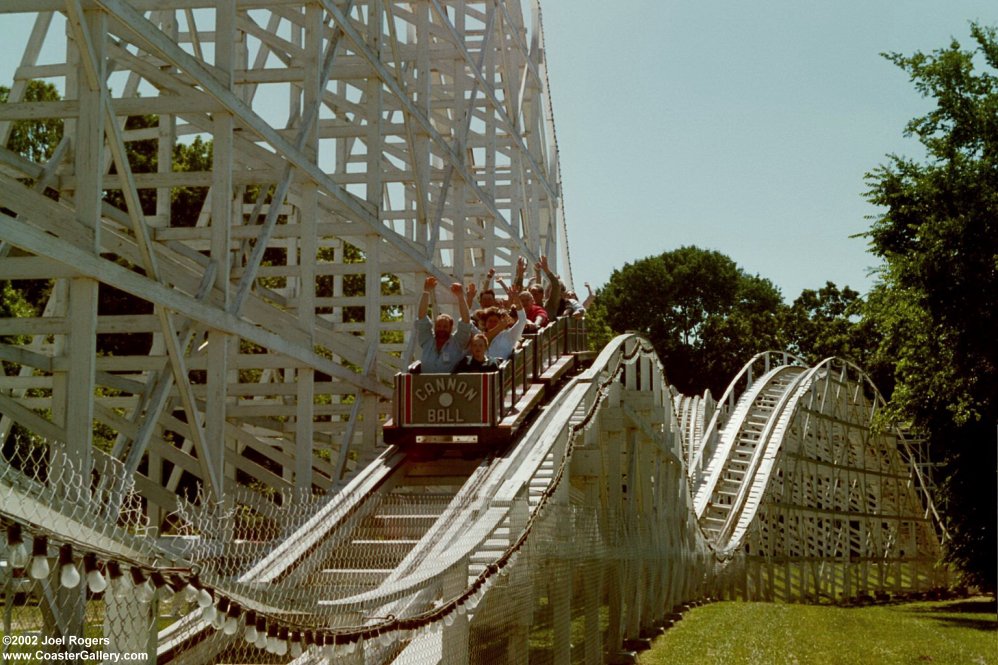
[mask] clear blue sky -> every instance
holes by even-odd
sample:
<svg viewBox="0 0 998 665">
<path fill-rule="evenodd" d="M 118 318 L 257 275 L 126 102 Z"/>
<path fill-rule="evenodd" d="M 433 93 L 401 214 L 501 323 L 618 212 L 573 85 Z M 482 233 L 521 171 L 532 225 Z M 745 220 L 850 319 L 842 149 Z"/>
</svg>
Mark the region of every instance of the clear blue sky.
<svg viewBox="0 0 998 665">
<path fill-rule="evenodd" d="M 864 201 L 864 176 L 893 152 L 921 158 L 921 145 L 901 135 L 907 121 L 932 107 L 914 91 L 907 74 L 880 56 L 880 52 L 932 52 L 956 38 L 964 49 L 972 48 L 969 21 L 998 26 L 998 3 L 993 0 L 839 0 L 825 2 L 780 0 L 753 3 L 658 0 L 542 0 L 549 73 L 559 143 L 574 282 L 581 292 L 584 280 L 596 288 L 625 263 L 689 244 L 721 251 L 749 273 L 772 279 L 789 302 L 805 288 L 819 288 L 828 280 L 866 292 L 873 282 L 868 272 L 877 263 L 862 239 L 849 237 L 866 230 L 876 209 Z"/>
<path fill-rule="evenodd" d="M 596 289 L 622 264 L 688 244 L 722 251 L 748 272 L 770 278 L 790 301 L 805 288 L 819 288 L 827 279 L 865 292 L 872 282 L 869 273 L 876 263 L 862 239 L 849 237 L 865 230 L 875 209 L 863 200 L 864 175 L 892 152 L 921 157 L 920 145 L 901 136 L 906 121 L 931 107 L 915 93 L 905 73 L 878 55 L 885 50 L 907 54 L 945 47 L 953 37 L 970 49 L 969 21 L 998 26 L 998 3 L 994 0 L 769 0 L 759 3 L 652 0 L 542 0 L 550 80 L 558 135 L 574 282 L 581 293 L 586 280 Z M 9 46 L 0 57 L 0 84 L 9 85 L 30 26 L 27 15 L 0 16 Z"/>
</svg>

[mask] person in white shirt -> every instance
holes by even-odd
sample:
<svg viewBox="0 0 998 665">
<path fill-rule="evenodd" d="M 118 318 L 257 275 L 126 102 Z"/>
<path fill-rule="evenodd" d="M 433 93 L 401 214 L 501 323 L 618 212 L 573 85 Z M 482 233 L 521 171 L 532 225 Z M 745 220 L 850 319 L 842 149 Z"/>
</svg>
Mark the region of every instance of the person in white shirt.
<svg viewBox="0 0 998 665">
<path fill-rule="evenodd" d="M 514 305 L 508 313 L 501 310 L 487 312 L 485 319 L 486 333 L 491 339 L 489 346 L 489 355 L 502 361 L 511 357 L 527 323 L 526 316 L 520 313 Z"/>
</svg>

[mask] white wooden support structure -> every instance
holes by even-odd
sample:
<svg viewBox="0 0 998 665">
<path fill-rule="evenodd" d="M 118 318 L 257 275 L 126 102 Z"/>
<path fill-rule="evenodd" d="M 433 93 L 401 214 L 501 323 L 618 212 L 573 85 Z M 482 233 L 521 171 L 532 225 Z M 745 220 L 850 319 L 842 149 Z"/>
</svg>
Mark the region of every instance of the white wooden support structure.
<svg viewBox="0 0 998 665">
<path fill-rule="evenodd" d="M 112 456 L 142 496 L 153 527 L 165 525 L 180 496 L 201 491 L 200 508 L 261 513 L 297 504 L 283 497 L 342 490 L 232 579 L 219 579 L 218 592 L 257 594 L 249 600 L 279 616 L 309 606 L 311 625 L 343 627 L 465 601 L 463 613 L 438 634 L 388 632 L 388 644 L 365 646 L 346 658 L 359 663 L 395 646 L 414 662 L 529 662 L 533 648 L 551 662 L 628 662 L 631 640 L 649 634 L 683 603 L 710 594 L 749 599 L 844 600 L 862 594 L 923 590 L 942 584 L 936 517 L 903 437 L 870 426 L 882 402 L 861 370 L 833 358 L 812 368 L 781 352 L 753 357 L 720 398 L 675 396 L 649 343 L 633 335 L 617 337 L 538 414 L 521 440 L 445 492 L 440 515 L 421 513 L 391 538 L 411 549 L 396 563 L 363 567 L 325 563 L 364 524 L 381 499 L 406 486 L 412 461 L 379 443 L 394 374 L 411 359 L 413 318 L 424 277 L 478 282 L 491 266 L 507 278 L 520 254 L 532 262 L 544 253 L 568 284 L 572 283 L 539 4 L 488 0 L 5 0 L 0 17 L 24 12 L 35 20 L 0 117 L 2 145 L 17 123 L 55 119 L 64 133 L 45 160 L 0 149 L 0 279 L 31 283 L 30 316 L 0 318 L 0 430 L 5 446 L 14 431 L 84 470 L 62 488 L 89 488 L 88 468 Z M 56 510 L 63 495 L 50 486 L 47 506 L 6 475 L 18 470 L 6 461 L 0 468 L 3 517 L 150 562 Z M 358 569 L 377 578 L 375 588 L 330 598 L 320 576 Z M 106 615 L 120 647 L 149 617 L 123 602 Z M 491 574 L 484 600 L 467 593 L 472 563 Z M 206 661 L 229 646 L 208 638 L 180 657 Z M 33 78 L 55 85 L 59 100 L 26 102 Z M 163 637 L 159 649 L 183 645 L 183 631 L 205 629 L 199 616 Z M 233 519 L 216 536 L 222 549 L 243 547 Z M 116 522 L 124 496 L 104 504 L 100 517 Z M 51 623 L 79 623 L 50 599 Z M 151 632 L 128 643 L 137 649 L 156 640 Z M 585 644 L 571 644 L 577 626 L 586 626 Z M 212 146 L 181 164 L 174 156 Z M 117 293 L 136 310 L 114 310 Z M 372 553 L 359 546 L 353 556 L 371 563 Z"/>
<path fill-rule="evenodd" d="M 478 282 L 491 266 L 508 277 L 520 254 L 533 261 L 543 253 L 570 282 L 558 170 L 538 13 L 516 3 L 460 0 L 281 0 L 277 1 L 143 0 L 17 0 L 0 4 L 0 14 L 35 18 L 25 52 L 6 55 L 19 61 L 7 103 L 0 106 L 0 133 L 5 139 L 17 122 L 55 120 L 65 135 L 49 162 L 34 162 L 0 148 L 0 244 L 11 261 L 2 277 L 48 283 L 61 309 L 34 302 L 38 314 L 22 325 L 28 339 L 53 341 L 11 344 L 19 373 L 40 383 L 29 410 L 46 413 L 76 457 L 88 456 L 96 421 L 148 492 L 150 515 L 157 519 L 176 509 L 173 494 L 200 485 L 217 501 L 236 483 L 251 483 L 265 493 L 326 491 L 377 451 L 393 373 L 402 367 L 422 277 Z M 4 391 L 3 432 L 17 425 L 42 435 L 20 408 L 28 393 Z M 199 172 L 174 160 L 196 138 L 211 145 L 211 165 Z M 155 315 L 131 316 L 102 306 L 112 286 Z M 24 94 L 33 78 L 55 87 L 60 101 L 26 102 Z M 138 145 L 151 146 L 151 169 L 127 160 Z M 111 356 L 103 346 L 111 328 L 122 342 Z M 149 129 L 130 129 L 133 115 L 152 118 Z M 126 203 L 120 210 L 105 203 L 106 191 Z M 195 205 L 180 209 L 178 195 L 192 196 Z M 41 184 L 58 193 L 58 202 L 44 196 Z M 111 413 L 138 425 L 123 427 Z"/>
</svg>

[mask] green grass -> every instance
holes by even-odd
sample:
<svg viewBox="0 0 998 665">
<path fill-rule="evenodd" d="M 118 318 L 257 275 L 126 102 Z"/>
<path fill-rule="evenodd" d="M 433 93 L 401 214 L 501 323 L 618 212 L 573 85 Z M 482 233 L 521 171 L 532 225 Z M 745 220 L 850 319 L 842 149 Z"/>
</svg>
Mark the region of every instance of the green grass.
<svg viewBox="0 0 998 665">
<path fill-rule="evenodd" d="M 791 665 L 922 664 L 987 665 L 998 664 L 998 621 L 994 599 L 979 597 L 945 602 L 921 602 L 853 608 L 763 603 L 723 602 L 698 607 L 685 614 L 682 620 L 655 641 L 652 648 L 639 656 L 639 665 L 780 664 Z"/>
</svg>

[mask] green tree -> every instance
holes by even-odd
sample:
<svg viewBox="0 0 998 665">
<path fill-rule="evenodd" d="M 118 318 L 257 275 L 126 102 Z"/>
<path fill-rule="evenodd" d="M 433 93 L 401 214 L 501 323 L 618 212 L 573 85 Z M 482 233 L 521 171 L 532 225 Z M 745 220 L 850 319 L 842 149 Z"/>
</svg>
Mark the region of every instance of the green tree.
<svg viewBox="0 0 998 665">
<path fill-rule="evenodd" d="M 600 294 L 608 325 L 618 333 L 633 330 L 644 334 L 653 344 L 662 360 L 671 383 L 686 394 L 699 394 L 708 388 L 718 396 L 747 359 L 757 352 L 780 346 L 780 321 L 784 307 L 779 291 L 769 280 L 746 274 L 728 257 L 718 252 L 689 246 L 627 264 L 614 272 Z"/>
<path fill-rule="evenodd" d="M 191 227 L 195 225 L 208 192 L 208 187 L 185 187 L 174 188 L 171 192 L 171 226 Z M 178 172 L 208 172 L 212 171 L 213 143 L 197 136 L 190 144 L 175 144 L 173 159 L 173 171 Z"/>
<path fill-rule="evenodd" d="M 597 291 L 595 299 L 587 309 L 585 319 L 586 332 L 589 349 L 598 353 L 616 336 L 607 321 L 608 317 L 604 300 L 601 296 L 601 291 Z"/>
<path fill-rule="evenodd" d="M 789 351 L 804 358 L 813 364 L 832 356 L 850 360 L 866 370 L 874 343 L 871 343 L 871 326 L 863 318 L 865 303 L 860 293 L 846 286 L 840 289 L 835 283 L 829 281 L 818 290 L 804 289 L 787 311 L 783 329 Z"/>
<path fill-rule="evenodd" d="M 921 162 L 895 155 L 867 175 L 869 200 L 884 209 L 867 233 L 873 253 L 884 260 L 868 314 L 883 334 L 877 352 L 881 360 L 894 363 L 896 384 L 890 399 L 890 416 L 896 421 L 910 424 L 926 433 L 945 465 L 942 490 L 953 540 L 947 554 L 965 573 L 968 581 L 995 589 L 996 457 L 996 427 L 998 423 L 998 257 L 998 40 L 995 29 L 972 23 L 970 31 L 978 47 L 966 52 L 955 39 L 945 49 L 905 56 L 895 53 L 884 55 L 908 74 L 917 91 L 936 103 L 928 113 L 910 121 L 904 131 L 925 146 L 925 159 Z"/>
<path fill-rule="evenodd" d="M 190 227 L 195 225 L 208 192 L 208 187 L 184 187 L 174 187 L 170 193 L 171 202 L 170 225 L 176 227 Z M 189 144 L 178 143 L 174 146 L 171 167 L 174 172 L 210 172 L 212 168 L 212 143 L 197 136 Z M 157 172 L 159 162 L 156 138 L 129 141 L 125 144 L 131 172 L 136 174 Z M 160 121 L 157 115 L 128 116 L 125 122 L 125 129 L 129 132 L 157 127 Z M 156 189 L 145 188 L 138 191 L 143 214 L 154 215 L 156 210 Z M 120 189 L 110 189 L 105 194 L 106 201 L 122 210 L 126 210 L 126 203 Z M 110 174 L 115 174 L 118 170 L 112 165 Z M 109 182 L 117 182 L 113 175 L 108 178 Z M 251 200 L 255 193 L 246 195 Z"/>
<path fill-rule="evenodd" d="M 63 134 L 63 121 L 59 119 L 49 119 L 45 120 L 24 120 L 13 123 L 6 148 L 34 162 L 43 163 L 51 157 Z M 38 80 L 32 80 L 27 83 L 21 102 L 36 102 L 59 101 L 61 98 L 56 87 L 50 83 Z M 0 85 L 0 103 L 6 103 L 9 98 L 10 89 Z"/>
</svg>

